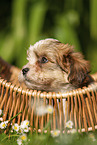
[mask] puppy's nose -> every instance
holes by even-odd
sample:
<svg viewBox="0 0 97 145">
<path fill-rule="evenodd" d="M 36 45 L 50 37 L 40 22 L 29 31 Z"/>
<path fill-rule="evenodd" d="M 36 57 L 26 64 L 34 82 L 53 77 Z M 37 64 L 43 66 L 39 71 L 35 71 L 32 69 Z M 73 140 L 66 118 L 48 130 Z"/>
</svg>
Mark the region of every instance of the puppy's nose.
<svg viewBox="0 0 97 145">
<path fill-rule="evenodd" d="M 22 69 L 23 76 L 24 75 L 29 71 L 29 68 L 26 68 Z"/>
</svg>

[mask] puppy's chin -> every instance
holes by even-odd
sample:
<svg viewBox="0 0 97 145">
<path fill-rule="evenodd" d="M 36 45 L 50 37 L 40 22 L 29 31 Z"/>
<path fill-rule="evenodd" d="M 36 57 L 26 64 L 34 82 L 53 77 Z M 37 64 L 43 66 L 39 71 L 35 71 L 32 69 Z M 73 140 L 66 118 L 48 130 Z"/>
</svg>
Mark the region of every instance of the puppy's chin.
<svg viewBox="0 0 97 145">
<path fill-rule="evenodd" d="M 65 92 L 70 91 L 74 89 L 75 89 L 71 84 L 67 83 L 62 84 L 58 85 L 56 85 L 58 84 L 53 82 L 51 86 L 47 84 L 47 86 L 45 83 L 45 85 L 41 83 L 37 82 L 34 82 L 34 80 L 29 80 L 27 77 L 23 76 L 22 72 L 21 71 L 18 78 L 21 85 L 22 83 L 25 84 L 28 89 L 36 90 L 40 91 L 53 92 L 57 92 L 55 93 L 61 92 Z"/>
<path fill-rule="evenodd" d="M 38 84 L 33 82 L 33 83 L 27 80 L 24 81 L 24 82 L 27 87 L 28 88 L 33 90 L 44 91 L 50 91 L 50 87 L 48 90 L 47 87 L 42 86 L 44 85 Z"/>
<path fill-rule="evenodd" d="M 34 90 L 42 91 L 43 93 L 43 91 L 48 92 L 57 92 L 55 93 L 61 92 L 62 93 L 70 91 L 76 89 L 73 85 L 72 87 L 72 84 L 67 83 L 62 86 L 57 86 L 56 84 L 56 87 L 43 85 L 42 84 L 38 84 L 38 85 L 33 83 L 33 85 L 31 82 L 27 81 L 25 81 L 25 86 L 26 84 L 27 88 Z"/>
</svg>

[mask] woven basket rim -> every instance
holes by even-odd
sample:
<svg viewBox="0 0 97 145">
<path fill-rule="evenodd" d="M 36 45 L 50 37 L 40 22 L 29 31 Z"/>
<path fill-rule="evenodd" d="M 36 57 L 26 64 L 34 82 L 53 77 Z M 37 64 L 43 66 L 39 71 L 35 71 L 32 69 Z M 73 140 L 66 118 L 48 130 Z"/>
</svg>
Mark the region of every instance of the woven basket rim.
<svg viewBox="0 0 97 145">
<path fill-rule="evenodd" d="M 55 93 L 57 92 L 44 92 L 36 90 L 26 89 L 21 88 L 23 87 L 19 87 L 14 84 L 11 84 L 13 83 L 6 81 L 8 80 L 5 80 L 0 77 L 0 83 L 2 86 L 3 84 L 5 88 L 10 88 L 14 90 L 12 91 L 17 91 L 15 92 L 19 93 L 26 95 L 25 94 L 27 95 L 31 95 L 32 97 L 37 96 L 40 98 L 45 98 L 43 97 L 48 98 L 54 98 L 56 97 L 58 99 L 63 98 L 65 99 L 69 97 L 70 96 L 74 96 L 78 95 L 76 96 L 83 94 L 83 95 L 86 94 L 87 90 L 88 92 L 95 91 L 97 90 L 97 84 L 96 80 L 93 84 L 90 84 L 87 88 L 86 86 L 82 88 L 75 89 L 67 92 L 61 93 L 62 92 Z"/>
</svg>

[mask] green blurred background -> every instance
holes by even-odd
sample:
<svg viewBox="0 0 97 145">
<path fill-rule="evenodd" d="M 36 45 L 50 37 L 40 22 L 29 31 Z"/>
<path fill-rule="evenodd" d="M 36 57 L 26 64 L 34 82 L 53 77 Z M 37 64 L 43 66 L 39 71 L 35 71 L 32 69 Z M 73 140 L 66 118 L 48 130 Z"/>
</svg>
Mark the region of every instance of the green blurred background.
<svg viewBox="0 0 97 145">
<path fill-rule="evenodd" d="M 41 39 L 48 38 L 48 37 L 57 39 L 64 43 L 68 43 L 75 46 L 76 51 L 80 51 L 84 54 L 85 58 L 91 62 L 91 66 L 92 72 L 90 73 L 94 73 L 97 72 L 97 0 L 1 0 L 0 3 L 0 56 L 5 60 L 8 62 L 21 68 L 23 65 L 27 63 L 26 56 L 26 51 L 30 45 Z"/>
</svg>

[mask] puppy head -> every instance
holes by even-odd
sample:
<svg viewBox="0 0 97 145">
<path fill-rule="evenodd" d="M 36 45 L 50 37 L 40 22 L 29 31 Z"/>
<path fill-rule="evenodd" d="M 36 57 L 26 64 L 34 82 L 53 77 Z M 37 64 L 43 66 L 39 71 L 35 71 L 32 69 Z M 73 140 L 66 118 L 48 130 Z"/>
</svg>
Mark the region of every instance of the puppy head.
<svg viewBox="0 0 97 145">
<path fill-rule="evenodd" d="M 68 45 L 69 44 L 63 44 L 58 41 L 59 40 L 53 39 L 44 39 L 46 40 L 41 40 L 30 47 L 27 53 L 28 57 L 27 56 L 28 62 L 23 68 L 19 76 L 20 83 L 21 82 L 25 82 L 28 88 L 33 89 L 35 89 L 45 91 L 60 91 L 67 88 L 67 86 L 72 84 L 72 86 L 76 87 L 85 86 L 83 85 L 90 81 L 90 77 L 88 77 L 89 67 L 89 65 L 87 61 L 83 59 L 83 58 L 82 54 L 74 52 L 73 47 Z"/>
</svg>

